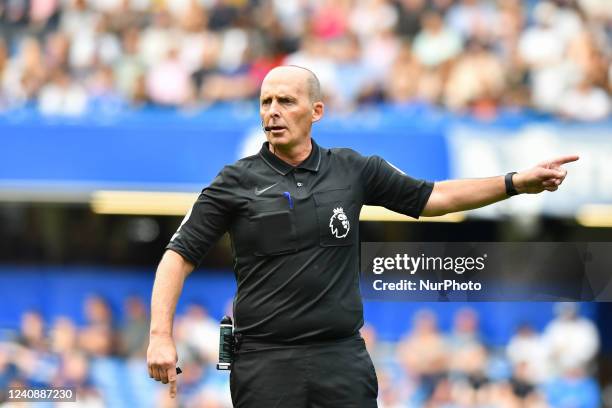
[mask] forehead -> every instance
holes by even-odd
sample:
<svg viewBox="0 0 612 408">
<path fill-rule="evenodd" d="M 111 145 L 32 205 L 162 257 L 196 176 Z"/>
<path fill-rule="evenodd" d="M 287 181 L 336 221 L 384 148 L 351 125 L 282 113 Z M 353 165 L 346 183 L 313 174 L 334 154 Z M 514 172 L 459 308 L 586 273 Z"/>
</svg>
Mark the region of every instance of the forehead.
<svg viewBox="0 0 612 408">
<path fill-rule="evenodd" d="M 260 97 L 263 98 L 268 96 L 283 95 L 287 95 L 297 97 L 308 96 L 307 82 L 303 74 L 288 70 L 276 71 L 278 72 L 273 71 L 268 74 L 262 83 Z"/>
</svg>

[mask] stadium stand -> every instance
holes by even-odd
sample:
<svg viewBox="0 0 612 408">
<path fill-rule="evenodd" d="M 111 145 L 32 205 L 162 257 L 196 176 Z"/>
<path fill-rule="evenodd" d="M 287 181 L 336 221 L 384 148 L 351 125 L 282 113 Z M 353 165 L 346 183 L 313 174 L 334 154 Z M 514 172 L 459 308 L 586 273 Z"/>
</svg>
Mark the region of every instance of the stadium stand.
<svg viewBox="0 0 612 408">
<path fill-rule="evenodd" d="M 606 118 L 610 113 L 611 54 L 610 25 L 612 14 L 604 1 L 588 0 L 524 1 L 376 0 L 309 1 L 289 0 L 176 0 L 172 1 L 130 0 L 97 1 L 93 0 L 17 0 L 3 2 L 0 11 L 2 38 L 0 45 L 0 108 L 8 111 L 31 105 L 47 115 L 78 115 L 88 111 L 116 112 L 128 107 L 164 106 L 203 109 L 218 102 L 257 98 L 258 87 L 268 69 L 279 64 L 305 65 L 319 74 L 328 108 L 341 112 L 375 104 L 442 106 L 453 111 L 489 117 L 504 108 L 518 109 L 531 108 L 568 118 L 590 121 Z"/>
</svg>

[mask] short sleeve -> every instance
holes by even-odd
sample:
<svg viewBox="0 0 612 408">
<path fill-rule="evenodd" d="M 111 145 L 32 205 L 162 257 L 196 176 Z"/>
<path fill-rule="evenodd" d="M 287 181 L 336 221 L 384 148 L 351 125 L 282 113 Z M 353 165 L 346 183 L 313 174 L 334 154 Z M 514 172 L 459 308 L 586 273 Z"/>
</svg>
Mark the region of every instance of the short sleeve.
<svg viewBox="0 0 612 408">
<path fill-rule="evenodd" d="M 420 216 L 430 196 L 433 189 L 433 183 L 423 180 L 415 179 L 407 175 L 397 168 L 378 156 L 364 157 L 365 163 L 363 168 L 364 192 L 364 204 L 382 206 L 391 210 L 397 212 L 416 218 Z"/>
<path fill-rule="evenodd" d="M 227 167 L 222 170 L 208 187 L 204 188 L 166 247 L 180 254 L 191 263 L 198 265 L 210 249 L 227 230 L 231 222 L 233 210 L 235 203 L 232 192 L 236 190 L 235 177 L 231 176 L 230 172 Z"/>
</svg>

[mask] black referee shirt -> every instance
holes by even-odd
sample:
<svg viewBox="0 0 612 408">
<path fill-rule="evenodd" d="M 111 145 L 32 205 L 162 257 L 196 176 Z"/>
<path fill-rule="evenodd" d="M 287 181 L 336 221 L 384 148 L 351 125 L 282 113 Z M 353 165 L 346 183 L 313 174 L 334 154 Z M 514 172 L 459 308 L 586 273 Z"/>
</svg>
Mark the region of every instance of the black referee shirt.
<svg viewBox="0 0 612 408">
<path fill-rule="evenodd" d="M 308 158 L 295 168 L 271 153 L 266 142 L 258 153 L 223 168 L 210 185 L 204 189 L 167 247 L 197 265 L 211 247 L 226 230 L 231 238 L 235 273 L 238 288 L 234 301 L 234 321 L 236 333 L 259 340 L 283 343 L 304 342 L 343 338 L 356 333 L 363 324 L 363 309 L 359 287 L 359 216 L 362 205 L 378 205 L 417 218 L 421 213 L 433 189 L 433 183 L 417 180 L 405 175 L 378 156 L 365 157 L 350 149 L 328 149 L 320 147 L 312 140 L 313 149 Z"/>
</svg>

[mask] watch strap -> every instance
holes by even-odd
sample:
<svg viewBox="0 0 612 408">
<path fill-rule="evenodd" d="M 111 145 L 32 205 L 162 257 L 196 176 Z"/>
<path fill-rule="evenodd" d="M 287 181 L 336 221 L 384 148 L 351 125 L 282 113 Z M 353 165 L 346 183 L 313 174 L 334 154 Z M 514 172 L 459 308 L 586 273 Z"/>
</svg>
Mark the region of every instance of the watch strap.
<svg viewBox="0 0 612 408">
<path fill-rule="evenodd" d="M 512 196 L 517 195 L 519 194 L 515 187 L 513 182 L 512 180 L 512 176 L 518 172 L 510 172 L 505 175 L 505 185 L 506 193 L 509 197 Z"/>
</svg>

